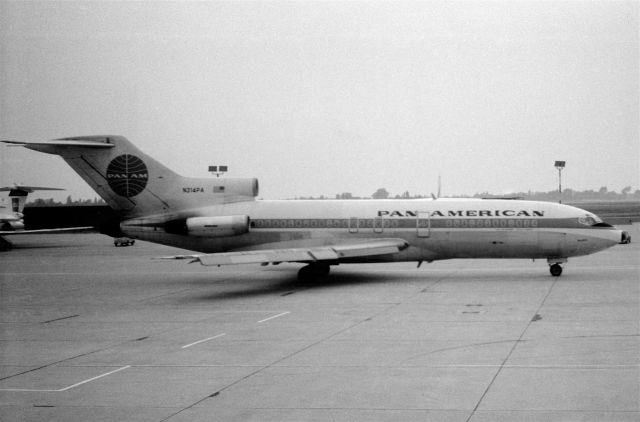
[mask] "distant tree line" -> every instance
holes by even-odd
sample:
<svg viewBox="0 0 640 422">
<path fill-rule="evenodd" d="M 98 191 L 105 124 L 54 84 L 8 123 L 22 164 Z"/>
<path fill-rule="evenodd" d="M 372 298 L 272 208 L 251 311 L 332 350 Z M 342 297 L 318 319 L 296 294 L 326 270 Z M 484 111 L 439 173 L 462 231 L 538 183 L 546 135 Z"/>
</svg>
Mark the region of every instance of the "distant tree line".
<svg viewBox="0 0 640 422">
<path fill-rule="evenodd" d="M 34 207 L 40 207 L 63 206 L 92 206 L 107 205 L 105 201 L 100 198 L 96 197 L 92 199 L 81 199 L 73 200 L 69 194 L 65 202 L 56 201 L 52 198 L 45 199 L 39 198 L 32 201 L 28 201 L 25 206 Z"/>
<path fill-rule="evenodd" d="M 610 191 L 604 186 L 597 190 L 589 190 L 579 191 L 568 188 L 562 190 L 562 194 L 557 190 L 546 192 L 516 192 L 503 196 L 516 197 L 520 197 L 526 199 L 544 201 L 556 201 L 560 199 L 564 201 L 572 201 L 601 200 L 605 201 L 634 200 L 640 200 L 640 189 L 633 191 L 631 186 L 627 186 L 619 192 L 614 191 Z M 475 194 L 474 197 L 487 197 L 496 196 L 485 192 L 480 194 Z"/>
<path fill-rule="evenodd" d="M 580 191 L 569 188 L 563 189 L 561 194 L 556 190 L 545 192 L 534 192 L 530 191 L 526 192 L 516 192 L 505 194 L 495 194 L 488 192 L 477 193 L 471 196 L 475 198 L 517 198 L 542 201 L 557 201 L 561 199 L 565 201 L 598 200 L 640 200 L 640 189 L 633 191 L 631 186 L 627 186 L 619 192 L 611 191 L 606 187 L 602 187 L 597 190 L 588 190 Z M 401 194 L 392 195 L 386 188 L 379 188 L 369 196 L 356 196 L 349 192 L 340 193 L 335 195 L 335 199 L 341 199 L 345 200 L 354 199 L 411 199 L 428 198 L 432 195 L 414 194 L 410 194 L 407 190 Z M 311 199 L 320 200 L 333 198 L 322 195 L 318 197 L 298 197 L 295 199 Z M 447 195 L 447 197 L 459 198 L 470 197 L 467 195 Z"/>
</svg>

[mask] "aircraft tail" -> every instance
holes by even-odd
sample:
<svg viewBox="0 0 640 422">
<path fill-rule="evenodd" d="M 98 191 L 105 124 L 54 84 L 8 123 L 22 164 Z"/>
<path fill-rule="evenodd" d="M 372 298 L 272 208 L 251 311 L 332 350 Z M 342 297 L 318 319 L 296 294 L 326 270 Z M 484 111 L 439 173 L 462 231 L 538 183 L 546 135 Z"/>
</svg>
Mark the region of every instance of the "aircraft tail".
<svg viewBox="0 0 640 422">
<path fill-rule="evenodd" d="M 25 205 L 28 194 L 37 191 L 61 191 L 65 189 L 44 187 L 30 186 L 20 185 L 14 184 L 16 185 L 4 187 L 0 187 L 0 192 L 9 192 L 8 196 L 11 201 L 11 211 L 15 213 L 22 213 Z"/>
<path fill-rule="evenodd" d="M 57 139 L 52 141 L 36 143 L 29 143 L 9 141 L 4 142 L 25 147 L 37 151 L 59 155 L 116 211 L 123 217 L 129 218 L 175 211 L 207 205 L 251 199 L 257 195 L 257 181 L 253 179 L 199 179 L 182 177 L 140 150 L 123 136 L 83 136 Z M 197 193 L 208 193 L 211 195 L 193 195 L 194 187 Z"/>
</svg>

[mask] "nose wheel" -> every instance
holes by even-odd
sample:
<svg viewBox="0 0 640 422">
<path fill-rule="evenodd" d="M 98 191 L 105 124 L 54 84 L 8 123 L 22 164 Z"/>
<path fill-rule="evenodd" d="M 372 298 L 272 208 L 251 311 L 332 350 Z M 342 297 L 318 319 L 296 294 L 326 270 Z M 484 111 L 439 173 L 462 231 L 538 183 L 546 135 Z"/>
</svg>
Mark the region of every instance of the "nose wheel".
<svg viewBox="0 0 640 422">
<path fill-rule="evenodd" d="M 563 269 L 561 265 L 557 263 L 556 264 L 550 265 L 550 271 L 551 275 L 555 277 L 559 277 L 562 273 Z"/>
<path fill-rule="evenodd" d="M 560 265 L 567 262 L 567 258 L 548 258 L 547 261 L 549 265 L 549 269 L 552 276 L 554 277 L 558 277 L 562 274 L 563 270 L 562 266 Z"/>
</svg>

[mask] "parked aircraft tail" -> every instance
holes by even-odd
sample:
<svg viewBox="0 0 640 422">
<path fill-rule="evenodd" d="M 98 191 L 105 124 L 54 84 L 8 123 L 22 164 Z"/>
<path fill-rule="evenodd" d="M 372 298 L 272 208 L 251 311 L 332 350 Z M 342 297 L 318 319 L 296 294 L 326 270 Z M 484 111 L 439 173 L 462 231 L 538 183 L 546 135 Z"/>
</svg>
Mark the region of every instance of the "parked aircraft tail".
<svg viewBox="0 0 640 422">
<path fill-rule="evenodd" d="M 15 185 L 4 187 L 0 187 L 0 192 L 9 192 L 9 197 L 11 201 L 11 211 L 15 213 L 22 213 L 25 205 L 28 194 L 37 191 L 61 191 L 65 189 L 45 187 L 30 186 L 14 184 Z"/>
<path fill-rule="evenodd" d="M 124 217 L 133 217 L 171 212 L 213 204 L 252 200 L 257 194 L 257 180 L 251 179 L 205 178 L 187 178 L 177 174 L 140 150 L 123 136 L 81 136 L 34 143 L 8 141 L 4 142 L 25 147 L 37 151 L 60 155 L 110 206 Z"/>
</svg>

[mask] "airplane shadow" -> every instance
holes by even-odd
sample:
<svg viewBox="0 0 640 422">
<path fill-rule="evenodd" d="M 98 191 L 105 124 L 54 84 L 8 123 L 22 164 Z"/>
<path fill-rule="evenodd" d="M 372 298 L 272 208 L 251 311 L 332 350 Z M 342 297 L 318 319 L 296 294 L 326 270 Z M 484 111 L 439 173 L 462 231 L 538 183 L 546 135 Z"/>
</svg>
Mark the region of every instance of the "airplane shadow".
<svg viewBox="0 0 640 422">
<path fill-rule="evenodd" d="M 452 283 L 475 283 L 490 280 L 492 284 L 501 283 L 508 285 L 524 280 L 537 283 L 554 281 L 546 271 L 535 271 L 535 273 L 498 271 L 479 276 L 476 272 L 457 272 L 451 269 L 441 270 L 435 272 L 425 271 L 391 271 L 377 272 L 372 270 L 344 271 L 333 269 L 330 275 L 311 281 L 298 281 L 296 268 L 287 268 L 270 269 L 255 273 L 237 273 L 230 277 L 228 275 L 213 276 L 209 273 L 198 273 L 186 280 L 181 276 L 169 282 L 181 286 L 187 285 L 192 287 L 176 300 L 185 303 L 197 301 L 210 302 L 237 300 L 260 297 L 287 296 L 315 291 L 334 291 L 340 295 L 340 290 L 347 286 L 361 286 L 386 285 L 390 286 L 407 283 L 422 284 L 426 287 L 445 278 Z M 571 274 L 567 274 L 562 280 L 571 280 Z"/>
<path fill-rule="evenodd" d="M 345 286 L 378 284 L 410 281 L 404 275 L 390 276 L 389 274 L 363 273 L 342 273 L 336 272 L 312 281 L 298 281 L 295 271 L 282 271 L 283 276 L 275 279 L 260 281 L 254 279 L 234 280 L 225 291 L 207 294 L 199 295 L 189 300 L 211 301 L 237 299 L 274 295 L 287 296 L 310 290 L 333 289 L 338 289 Z M 420 279 L 424 279 L 424 275 L 420 275 Z M 417 277 L 409 277 L 415 281 Z M 216 287 L 220 287 L 220 283 L 216 283 Z"/>
<path fill-rule="evenodd" d="M 0 251 L 22 250 L 39 249 L 56 249 L 67 248 L 70 246 L 67 244 L 56 244 L 48 243 L 50 244 L 27 243 L 20 243 L 22 244 L 11 243 L 10 245 L 6 246 L 6 250 L 5 248 L 0 249 Z"/>
</svg>

